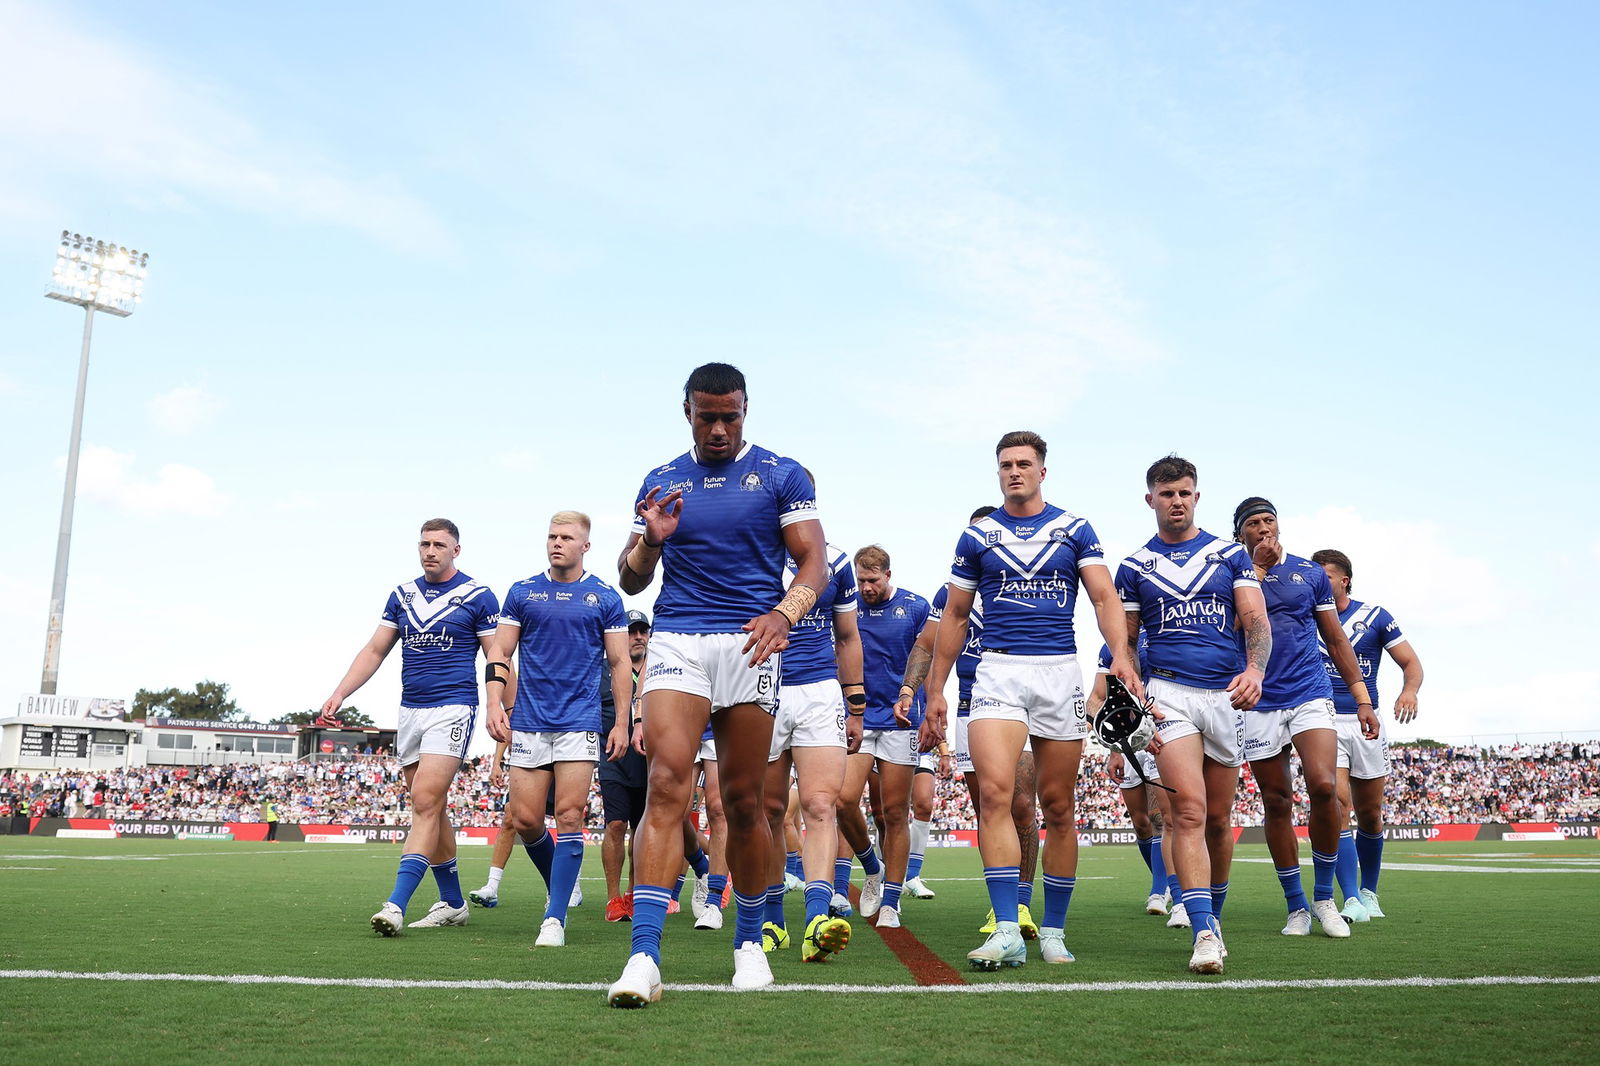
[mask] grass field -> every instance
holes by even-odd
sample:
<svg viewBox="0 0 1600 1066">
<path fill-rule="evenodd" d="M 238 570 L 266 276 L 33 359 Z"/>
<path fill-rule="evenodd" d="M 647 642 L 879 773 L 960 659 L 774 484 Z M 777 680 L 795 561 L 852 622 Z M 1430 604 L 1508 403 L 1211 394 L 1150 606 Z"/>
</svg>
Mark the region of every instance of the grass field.
<svg viewBox="0 0 1600 1066">
<path fill-rule="evenodd" d="M 975 975 L 962 964 L 987 905 L 974 850 L 932 850 L 924 873 L 939 898 L 904 902 L 906 930 L 959 971 L 965 985 L 918 989 L 908 968 L 859 918 L 851 948 L 826 966 L 801 966 L 797 945 L 773 959 L 781 992 L 728 994 L 732 929 L 693 932 L 687 912 L 668 919 L 662 1002 L 640 1012 L 606 1009 L 602 992 L 626 958 L 628 925 L 603 923 L 598 850 L 585 856 L 586 905 L 572 913 L 567 948 L 531 950 L 544 898 L 531 864 L 515 854 L 496 910 L 476 910 L 468 927 L 376 937 L 367 921 L 387 893 L 399 851 L 394 846 L 73 840 L 0 837 L 0 1063 L 649 1062 L 665 1059 L 727 1063 L 970 1063 L 1367 1062 L 1591 1062 L 1600 1056 L 1600 939 L 1587 921 L 1600 897 L 1600 848 L 1593 844 L 1389 844 L 1381 898 L 1390 917 L 1359 926 L 1349 940 L 1281 937 L 1282 897 L 1262 848 L 1239 849 L 1224 921 L 1230 954 L 1224 978 L 1187 975 L 1188 935 L 1142 913 L 1149 877 L 1133 847 L 1085 848 L 1067 930 L 1077 964 Z M 463 849 L 463 888 L 482 883 L 488 849 Z M 409 911 L 414 919 L 436 897 L 426 881 Z M 798 931 L 799 893 L 789 896 L 790 929 Z M 222 983 L 225 975 L 253 975 L 273 981 Z"/>
</svg>

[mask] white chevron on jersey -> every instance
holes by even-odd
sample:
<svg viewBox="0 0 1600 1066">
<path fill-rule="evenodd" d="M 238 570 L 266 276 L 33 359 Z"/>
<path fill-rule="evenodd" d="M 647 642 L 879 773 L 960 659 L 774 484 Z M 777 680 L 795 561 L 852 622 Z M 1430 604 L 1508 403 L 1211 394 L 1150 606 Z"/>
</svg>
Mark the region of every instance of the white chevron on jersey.
<svg viewBox="0 0 1600 1066">
<path fill-rule="evenodd" d="M 1236 543 L 1227 543 L 1218 548 L 1209 547 L 1202 553 L 1195 553 L 1180 563 L 1167 556 L 1143 546 L 1128 556 L 1128 562 L 1136 566 L 1147 579 L 1178 599 L 1187 600 L 1200 591 L 1215 571 L 1226 563 L 1228 556 L 1243 552 L 1242 546 Z"/>
<path fill-rule="evenodd" d="M 1073 533 L 1086 523 L 1086 519 L 1065 512 L 1042 524 L 1025 538 L 1002 524 L 988 517 L 981 519 L 971 527 L 978 539 L 992 549 L 993 554 L 1004 561 L 1006 568 L 1022 579 L 1032 579 L 1047 567 L 1054 552 L 1064 545 Z"/>
<path fill-rule="evenodd" d="M 454 610 L 488 591 L 488 587 L 470 580 L 429 601 L 424 594 L 422 585 L 415 580 L 398 585 L 396 592 L 412 624 L 420 631 L 427 631 Z"/>
</svg>

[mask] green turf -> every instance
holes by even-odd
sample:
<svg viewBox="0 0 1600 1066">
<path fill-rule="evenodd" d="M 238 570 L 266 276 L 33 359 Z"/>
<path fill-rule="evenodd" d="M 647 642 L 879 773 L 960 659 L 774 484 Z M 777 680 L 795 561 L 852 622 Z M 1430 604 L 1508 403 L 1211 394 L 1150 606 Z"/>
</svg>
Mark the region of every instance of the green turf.
<svg viewBox="0 0 1600 1066">
<path fill-rule="evenodd" d="M 607 1010 L 598 991 L 395 989 L 7 978 L 0 981 L 0 1062 L 517 1062 L 639 1062 L 686 1055 L 738 1063 L 1185 1062 L 1489 1062 L 1533 1054 L 1553 1063 L 1589 1059 L 1600 1032 L 1600 985 L 1052 992 L 994 994 L 797 992 L 741 995 L 673 990 L 673 983 L 727 983 L 732 931 L 695 932 L 684 913 L 668 920 L 663 1003 L 637 1013 Z M 628 925 L 603 923 L 597 850 L 586 854 L 586 905 L 573 913 L 565 950 L 530 950 L 544 899 L 530 864 L 515 855 L 495 911 L 476 910 L 466 929 L 417 931 L 389 940 L 371 933 L 367 920 L 387 892 L 399 851 L 392 846 L 66 840 L 0 837 L 0 969 L 409 979 L 610 982 L 626 957 Z M 903 905 L 904 925 L 974 985 L 1175 981 L 1204 986 L 1247 980 L 1600 975 L 1600 945 L 1581 921 L 1600 897 L 1600 848 L 1592 844 L 1392 844 L 1381 895 L 1391 917 L 1358 927 L 1350 940 L 1281 937 L 1282 894 L 1260 848 L 1240 848 L 1224 922 L 1230 953 L 1226 977 L 1187 976 L 1188 935 L 1141 913 L 1149 876 L 1132 848 L 1085 848 L 1067 931 L 1077 964 L 974 975 L 961 966 L 986 907 L 975 851 L 931 852 L 925 874 L 940 896 Z M 911 974 L 863 922 L 849 951 L 827 966 L 801 966 L 796 947 L 773 958 L 780 984 L 912 985 Z M 487 849 L 463 852 L 463 887 L 481 883 Z M 1403 870 L 1404 863 L 1465 866 L 1478 872 Z M 415 918 L 434 897 L 427 881 L 410 909 Z M 800 896 L 789 896 L 791 927 L 799 926 Z"/>
</svg>

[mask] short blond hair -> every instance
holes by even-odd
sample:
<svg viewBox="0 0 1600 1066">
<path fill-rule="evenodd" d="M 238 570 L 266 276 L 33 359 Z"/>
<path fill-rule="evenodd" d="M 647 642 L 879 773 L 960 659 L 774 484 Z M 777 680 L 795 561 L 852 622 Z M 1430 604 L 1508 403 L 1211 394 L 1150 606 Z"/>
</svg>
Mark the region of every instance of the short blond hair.
<svg viewBox="0 0 1600 1066">
<path fill-rule="evenodd" d="M 563 510 L 555 513 L 550 520 L 550 526 L 567 525 L 574 525 L 581 526 L 587 534 L 591 529 L 591 521 L 588 515 L 575 510 Z"/>
<path fill-rule="evenodd" d="M 870 545 L 860 549 L 854 556 L 854 566 L 858 569 L 890 571 L 890 557 L 886 550 L 877 545 Z"/>
</svg>

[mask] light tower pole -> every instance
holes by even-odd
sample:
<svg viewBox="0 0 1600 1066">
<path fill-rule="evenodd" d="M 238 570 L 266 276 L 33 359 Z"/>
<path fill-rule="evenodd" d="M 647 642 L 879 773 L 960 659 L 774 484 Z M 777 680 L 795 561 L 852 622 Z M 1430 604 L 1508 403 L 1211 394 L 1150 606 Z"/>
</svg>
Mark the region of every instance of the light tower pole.
<svg viewBox="0 0 1600 1066">
<path fill-rule="evenodd" d="M 57 688 L 64 604 L 94 312 L 101 311 L 120 317 L 130 316 L 141 301 L 149 254 L 63 230 L 47 297 L 84 307 L 85 318 L 53 580 L 40 693 L 56 694 Z"/>
</svg>

